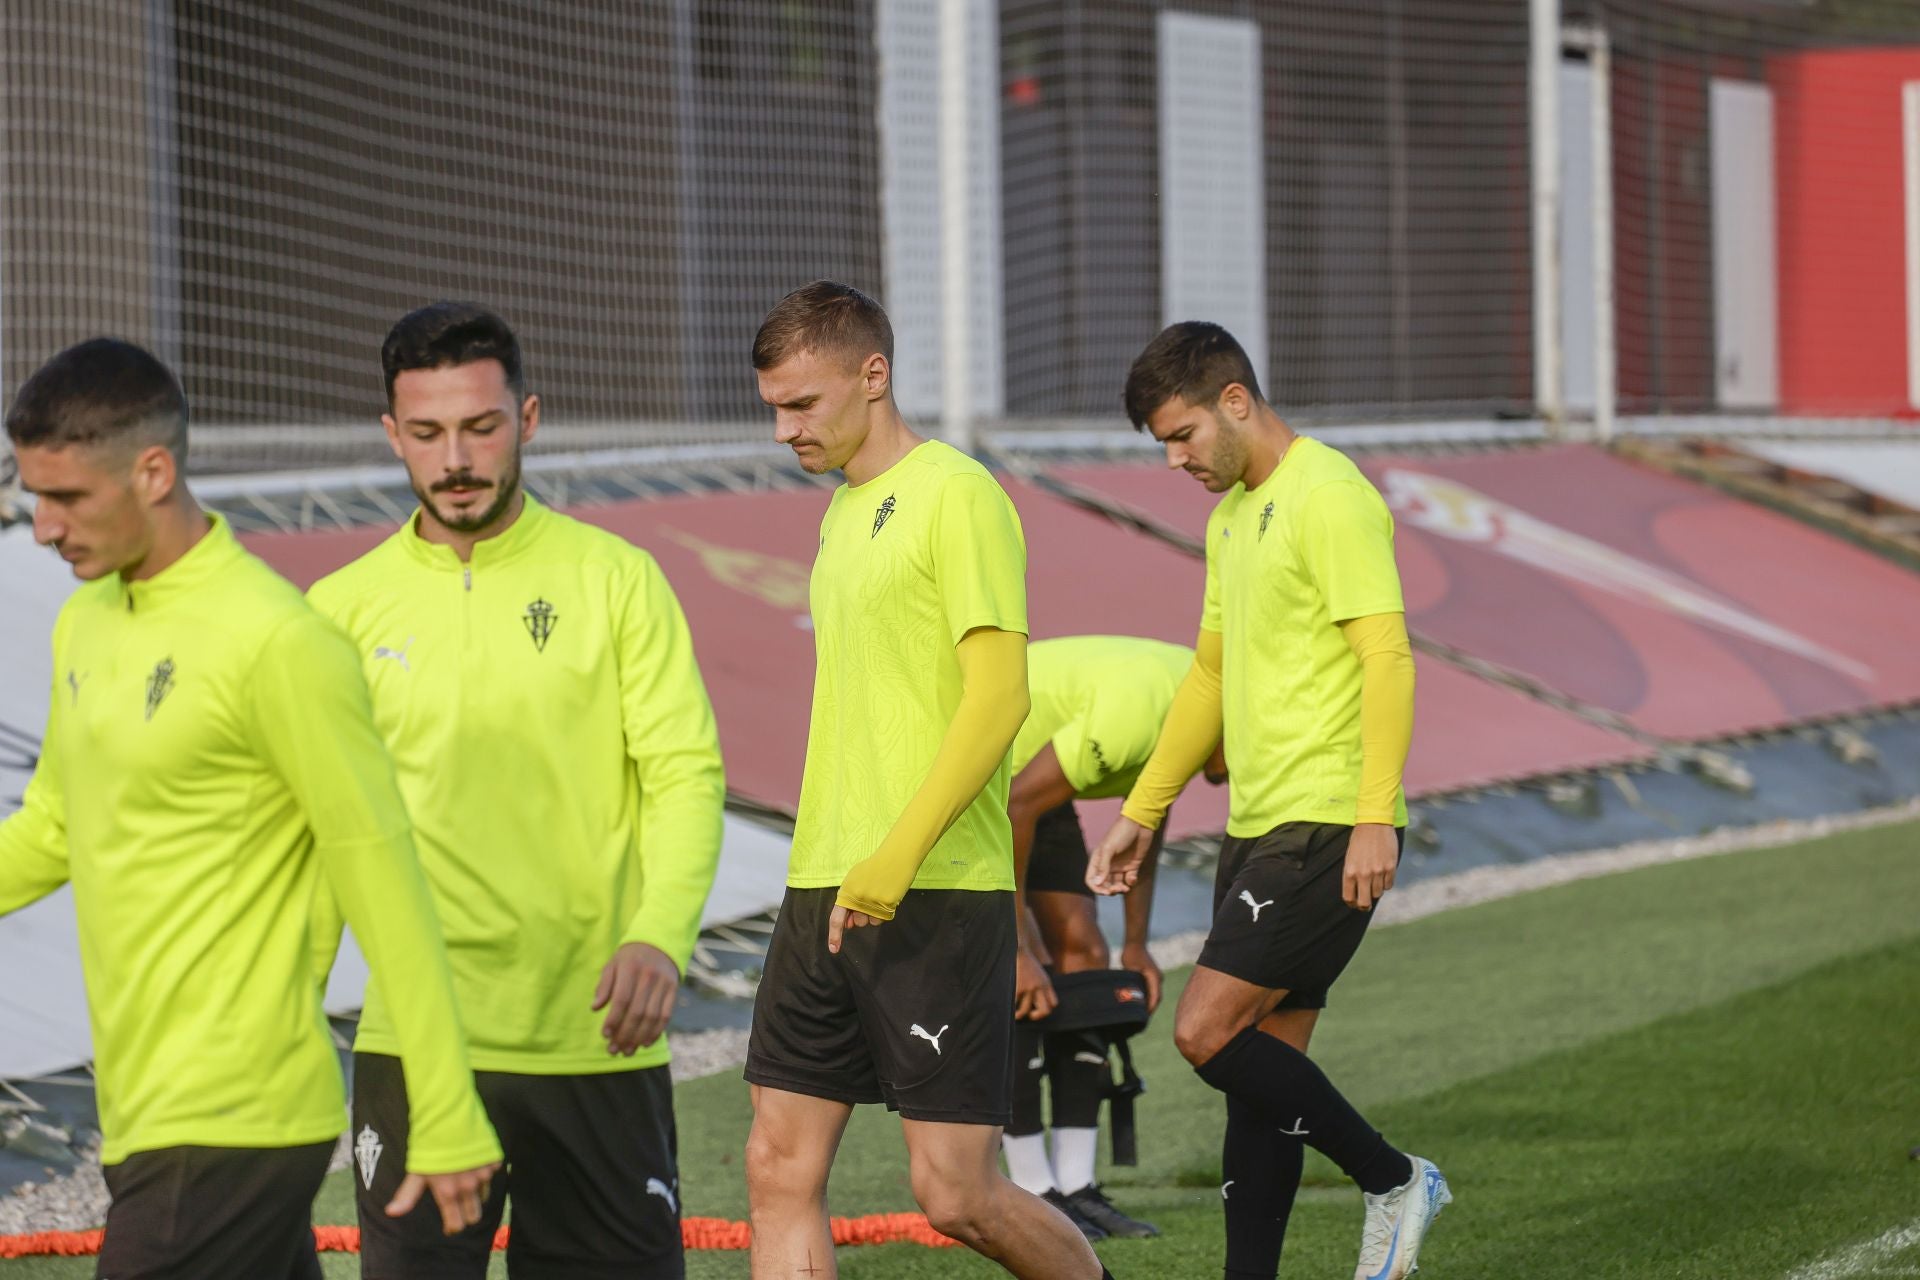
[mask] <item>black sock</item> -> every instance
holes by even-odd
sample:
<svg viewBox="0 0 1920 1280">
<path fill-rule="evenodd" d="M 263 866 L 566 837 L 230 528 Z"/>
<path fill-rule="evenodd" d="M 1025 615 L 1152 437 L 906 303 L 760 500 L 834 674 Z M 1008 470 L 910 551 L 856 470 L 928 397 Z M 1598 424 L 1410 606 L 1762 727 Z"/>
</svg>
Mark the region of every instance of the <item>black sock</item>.
<svg viewBox="0 0 1920 1280">
<path fill-rule="evenodd" d="M 1289 1217 L 1299 1187 L 1304 1160 L 1304 1147 L 1297 1137 L 1281 1133 L 1263 1111 L 1230 1094 L 1227 1100 L 1227 1128 L 1222 1151 L 1223 1185 L 1222 1190 L 1226 1229 L 1225 1280 L 1272 1280 L 1277 1273 Z"/>
<path fill-rule="evenodd" d="M 1005 1132 L 1012 1137 L 1037 1134 L 1043 1131 L 1042 1102 L 1042 1080 L 1045 1074 L 1041 1032 L 1031 1021 L 1015 1021 L 1012 1040 L 1014 1055 L 1011 1096 L 1011 1114 Z"/>
<path fill-rule="evenodd" d="M 1329 1157 L 1368 1194 L 1382 1194 L 1406 1183 L 1412 1176 L 1412 1164 L 1363 1119 L 1305 1054 L 1256 1028 L 1249 1026 L 1197 1070 L 1201 1078 L 1213 1087 L 1264 1112 L 1273 1123 Z"/>
<path fill-rule="evenodd" d="M 1051 1123 L 1054 1128 L 1093 1128 L 1098 1126 L 1101 1106 L 1111 1078 L 1106 1037 L 1095 1031 L 1050 1032 L 1044 1036 L 1046 1067 L 1050 1083 Z"/>
</svg>

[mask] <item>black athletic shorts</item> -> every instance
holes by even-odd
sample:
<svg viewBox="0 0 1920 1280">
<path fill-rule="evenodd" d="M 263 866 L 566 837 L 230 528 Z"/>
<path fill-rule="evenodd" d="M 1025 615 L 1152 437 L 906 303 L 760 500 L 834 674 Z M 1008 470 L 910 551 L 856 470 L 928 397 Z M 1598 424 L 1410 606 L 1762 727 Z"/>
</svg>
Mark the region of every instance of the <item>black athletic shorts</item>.
<svg viewBox="0 0 1920 1280">
<path fill-rule="evenodd" d="M 507 1163 L 495 1173 L 481 1222 L 452 1237 L 443 1235 L 439 1209 L 429 1194 L 405 1218 L 389 1218 L 384 1211 L 405 1175 L 409 1126 L 405 1083 L 399 1060 L 386 1054 L 354 1054 L 351 1142 L 358 1217 L 362 1233 L 362 1274 L 369 1280 L 478 1280 L 486 1274 L 493 1240 L 510 1197 L 513 1206 L 507 1264 L 516 1280 L 571 1276 L 589 1280 L 681 1280 L 685 1273 L 681 1236 L 676 1135 L 669 1068 L 665 1066 L 605 1073 L 549 1076 L 476 1070 L 475 1087 L 500 1140 Z"/>
<path fill-rule="evenodd" d="M 1214 921 L 1197 964 L 1266 988 L 1287 990 L 1279 1008 L 1324 1009 L 1329 988 L 1352 959 L 1373 916 L 1347 905 L 1342 896 L 1344 863 L 1352 826 L 1294 821 L 1255 838 L 1227 837 L 1221 846 L 1214 896 Z M 1405 832 L 1396 833 L 1403 849 Z"/>
<path fill-rule="evenodd" d="M 1070 801 L 1040 815 L 1029 856 L 1026 884 L 1028 890 L 1079 894 L 1091 898 L 1095 895 L 1086 882 L 1089 853 L 1076 806 Z"/>
<path fill-rule="evenodd" d="M 247 1149 L 183 1146 L 139 1152 L 103 1170 L 111 1201 L 95 1275 L 106 1280 L 319 1280 L 322 1274 L 316 1254 L 312 1229 L 313 1204 L 336 1145 L 331 1141 L 302 1147 Z"/>
<path fill-rule="evenodd" d="M 827 952 L 828 922 L 837 889 L 787 889 L 756 997 L 745 1077 L 753 1084 L 853 1104 L 882 1102 L 908 1119 L 1003 1126 L 1009 1118 L 1012 1023 L 1016 950 L 1014 895 L 1009 891 L 909 890 L 891 922 L 846 931 L 839 956 Z"/>
</svg>

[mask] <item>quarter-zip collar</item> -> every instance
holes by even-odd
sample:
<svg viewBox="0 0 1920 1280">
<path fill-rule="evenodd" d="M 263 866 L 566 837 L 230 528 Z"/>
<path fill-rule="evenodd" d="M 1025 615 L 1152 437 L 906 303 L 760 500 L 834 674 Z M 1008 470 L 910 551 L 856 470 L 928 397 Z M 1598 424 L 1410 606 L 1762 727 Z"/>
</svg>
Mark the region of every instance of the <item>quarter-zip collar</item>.
<svg viewBox="0 0 1920 1280">
<path fill-rule="evenodd" d="M 191 593 L 204 585 L 245 553 L 224 517 L 208 511 L 208 532 L 174 562 L 150 578 L 139 580 L 118 579 L 120 602 L 128 612 L 145 613 Z"/>
<path fill-rule="evenodd" d="M 426 540 L 419 532 L 421 513 L 417 510 L 408 520 L 402 532 L 401 541 L 411 556 L 427 567 L 447 572 L 474 572 L 510 563 L 519 556 L 538 539 L 549 518 L 549 511 L 529 493 L 523 493 L 524 503 L 519 517 L 501 533 L 473 544 L 471 560 L 463 563 L 451 546 Z"/>
</svg>

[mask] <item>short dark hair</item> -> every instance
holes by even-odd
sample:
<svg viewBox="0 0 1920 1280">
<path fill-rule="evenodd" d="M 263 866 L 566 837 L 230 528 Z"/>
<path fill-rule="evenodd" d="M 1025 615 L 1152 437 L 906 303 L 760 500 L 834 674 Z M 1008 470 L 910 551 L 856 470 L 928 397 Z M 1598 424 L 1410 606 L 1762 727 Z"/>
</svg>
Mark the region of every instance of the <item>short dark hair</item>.
<svg viewBox="0 0 1920 1280">
<path fill-rule="evenodd" d="M 20 388 L 4 420 L 7 434 L 14 447 L 62 448 L 75 445 L 161 445 L 171 451 L 177 463 L 184 463 L 187 445 L 188 403 L 178 380 L 165 364 L 143 348 L 120 339 L 97 337 L 67 348 L 41 366 Z"/>
<path fill-rule="evenodd" d="M 1123 398 L 1127 414 L 1137 430 L 1145 430 L 1149 416 L 1177 396 L 1186 405 L 1213 404 L 1229 384 L 1239 383 L 1258 401 L 1265 402 L 1254 367 L 1241 346 L 1224 327 L 1210 322 L 1190 321 L 1172 325 L 1162 330 L 1130 365 Z"/>
<path fill-rule="evenodd" d="M 817 280 L 788 293 L 766 316 L 755 336 L 752 351 L 753 366 L 758 370 L 767 370 L 804 351 L 844 354 L 855 363 L 876 352 L 891 362 L 893 357 L 893 332 L 886 312 L 873 298 L 850 286 L 827 280 Z"/>
<path fill-rule="evenodd" d="M 396 378 L 400 373 L 411 370 L 455 367 L 490 359 L 501 363 L 507 384 L 517 398 L 526 395 L 520 349 L 515 333 L 499 315 L 473 302 L 438 301 L 406 314 L 391 328 L 382 346 L 381 355 L 387 401 L 391 406 Z"/>
</svg>

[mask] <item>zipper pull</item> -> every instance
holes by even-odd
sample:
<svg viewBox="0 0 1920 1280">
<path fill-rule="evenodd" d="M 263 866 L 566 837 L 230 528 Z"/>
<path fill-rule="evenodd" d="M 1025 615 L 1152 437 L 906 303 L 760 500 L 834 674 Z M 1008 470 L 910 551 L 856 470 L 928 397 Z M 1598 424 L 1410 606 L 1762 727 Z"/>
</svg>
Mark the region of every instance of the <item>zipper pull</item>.
<svg viewBox="0 0 1920 1280">
<path fill-rule="evenodd" d="M 464 585 L 464 589 L 469 592 L 471 591 L 472 579 L 472 570 L 470 565 L 463 567 Z"/>
</svg>

